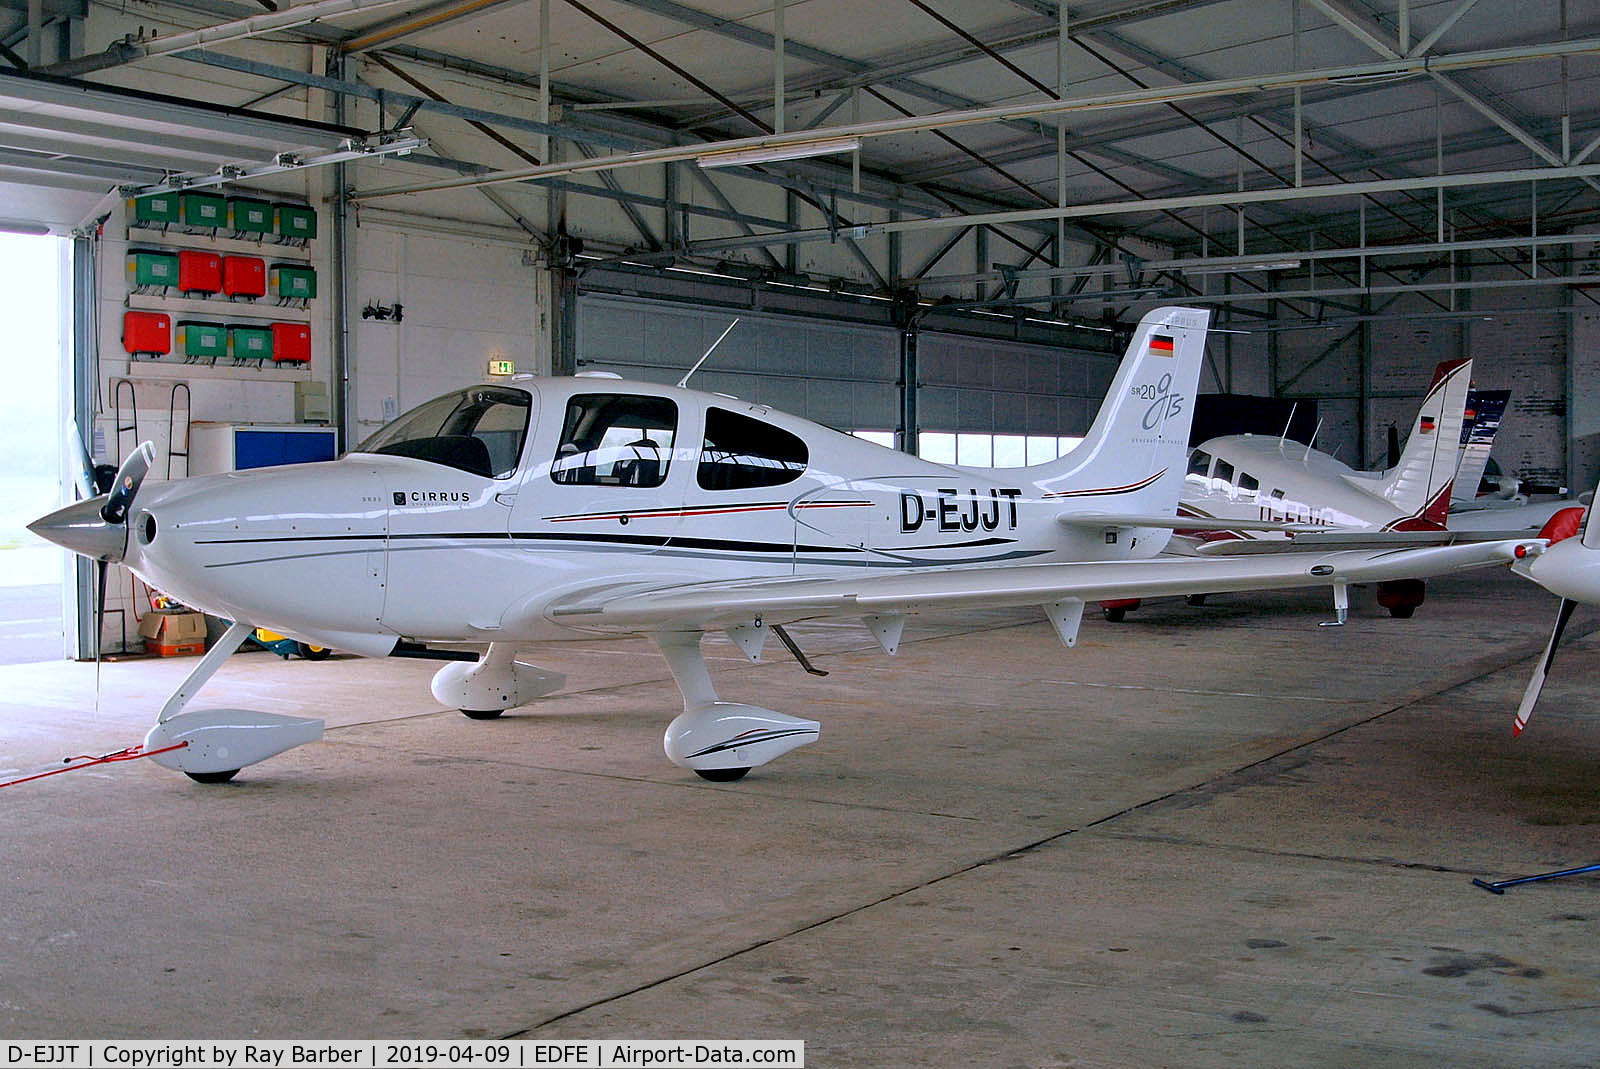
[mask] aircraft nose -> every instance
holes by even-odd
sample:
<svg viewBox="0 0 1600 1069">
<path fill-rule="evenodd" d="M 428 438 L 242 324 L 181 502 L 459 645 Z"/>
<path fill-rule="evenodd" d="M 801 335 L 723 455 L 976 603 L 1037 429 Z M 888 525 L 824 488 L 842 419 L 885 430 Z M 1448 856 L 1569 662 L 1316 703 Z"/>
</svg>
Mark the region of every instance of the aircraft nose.
<svg viewBox="0 0 1600 1069">
<path fill-rule="evenodd" d="M 78 502 L 46 515 L 28 525 L 28 529 L 41 538 L 91 559 L 119 561 L 126 555 L 128 530 L 125 524 L 109 524 L 100 513 L 107 499 L 103 496 Z"/>
</svg>

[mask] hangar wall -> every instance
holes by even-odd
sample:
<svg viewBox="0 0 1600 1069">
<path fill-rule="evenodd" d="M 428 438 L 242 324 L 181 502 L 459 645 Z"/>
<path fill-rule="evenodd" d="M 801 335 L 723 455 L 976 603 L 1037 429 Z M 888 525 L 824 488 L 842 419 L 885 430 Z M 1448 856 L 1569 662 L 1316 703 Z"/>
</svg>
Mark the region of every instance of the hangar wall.
<svg viewBox="0 0 1600 1069">
<path fill-rule="evenodd" d="M 853 326 L 754 312 L 734 312 L 603 295 L 585 295 L 578 300 L 577 346 L 579 370 L 609 371 L 647 381 L 675 383 L 718 338 L 737 313 L 741 320 L 689 384 L 694 387 L 765 404 L 843 430 L 893 430 L 897 419 L 898 339 L 893 329 Z"/>
</svg>

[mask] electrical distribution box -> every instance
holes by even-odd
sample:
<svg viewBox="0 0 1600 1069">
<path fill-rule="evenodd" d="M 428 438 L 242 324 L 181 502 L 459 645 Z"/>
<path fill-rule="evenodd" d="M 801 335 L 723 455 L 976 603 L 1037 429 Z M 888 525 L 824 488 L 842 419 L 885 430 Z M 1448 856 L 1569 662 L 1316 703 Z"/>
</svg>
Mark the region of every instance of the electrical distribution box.
<svg viewBox="0 0 1600 1069">
<path fill-rule="evenodd" d="M 179 321 L 176 326 L 175 343 L 178 353 L 191 362 L 201 360 L 213 361 L 227 356 L 227 333 L 224 324 L 193 321 Z"/>
<path fill-rule="evenodd" d="M 260 235 L 264 235 L 273 233 L 274 217 L 273 208 L 270 202 L 260 199 L 244 197 L 231 197 L 227 199 L 228 222 L 229 229 L 237 233 Z"/>
<path fill-rule="evenodd" d="M 280 202 L 273 205 L 275 220 L 275 230 L 281 239 L 296 242 L 304 242 L 317 237 L 317 215 L 314 209 L 301 205 Z"/>
<path fill-rule="evenodd" d="M 139 290 L 170 287 L 179 283 L 179 257 L 172 253 L 148 250 L 132 250 L 126 256 L 126 269 L 130 286 Z"/>
<path fill-rule="evenodd" d="M 281 300 L 308 300 L 316 297 L 317 290 L 315 269 L 307 266 L 288 264 L 273 264 L 270 270 L 269 283 L 270 292 Z"/>
<path fill-rule="evenodd" d="M 275 364 L 309 364 L 311 357 L 310 327 L 305 324 L 276 322 L 271 324 L 272 342 L 272 358 Z"/>
<path fill-rule="evenodd" d="M 254 362 L 259 364 L 273 356 L 273 333 L 270 328 L 238 325 L 231 325 L 227 328 L 228 336 L 228 353 L 237 363 Z"/>
<path fill-rule="evenodd" d="M 177 193 L 163 193 L 128 199 L 127 204 L 127 214 L 132 225 L 163 228 L 180 222 L 179 199 Z"/>
<path fill-rule="evenodd" d="M 222 290 L 222 259 L 218 254 L 197 250 L 180 250 L 177 254 L 177 286 L 182 293 L 214 294 Z"/>
<path fill-rule="evenodd" d="M 153 356 L 164 355 L 171 351 L 171 319 L 166 313 L 141 311 L 127 311 L 124 315 L 122 341 L 125 351 L 132 355 L 147 354 Z"/>
<path fill-rule="evenodd" d="M 225 225 L 227 218 L 226 201 L 224 197 L 217 194 L 191 191 L 181 194 L 179 199 L 182 225 L 190 228 L 214 230 Z"/>
<path fill-rule="evenodd" d="M 226 255 L 222 258 L 223 274 L 222 292 L 230 298 L 241 297 L 254 299 L 266 295 L 266 271 L 264 259 L 256 257 Z"/>
</svg>

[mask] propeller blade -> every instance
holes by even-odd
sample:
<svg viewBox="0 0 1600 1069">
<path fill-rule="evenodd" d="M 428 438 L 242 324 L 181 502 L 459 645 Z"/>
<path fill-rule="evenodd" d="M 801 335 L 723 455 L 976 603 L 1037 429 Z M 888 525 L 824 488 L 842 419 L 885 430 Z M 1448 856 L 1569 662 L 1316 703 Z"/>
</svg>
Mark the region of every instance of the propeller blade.
<svg viewBox="0 0 1600 1069">
<path fill-rule="evenodd" d="M 96 573 L 96 599 L 95 604 L 93 645 L 95 666 L 94 705 L 95 714 L 99 714 L 101 689 L 102 646 L 108 572 L 109 566 L 105 559 L 97 559 L 95 563 Z"/>
<path fill-rule="evenodd" d="M 153 446 L 148 440 L 140 444 L 118 469 L 114 485 L 101 511 L 102 518 L 109 524 L 121 524 L 125 522 L 130 506 L 154 460 Z"/>
<path fill-rule="evenodd" d="M 1552 664 L 1557 646 L 1578 602 L 1564 598 L 1561 602 L 1553 631 L 1543 656 L 1536 666 L 1516 715 L 1513 731 L 1514 737 L 1520 735 L 1525 726 L 1538 699 L 1548 671 Z"/>
</svg>

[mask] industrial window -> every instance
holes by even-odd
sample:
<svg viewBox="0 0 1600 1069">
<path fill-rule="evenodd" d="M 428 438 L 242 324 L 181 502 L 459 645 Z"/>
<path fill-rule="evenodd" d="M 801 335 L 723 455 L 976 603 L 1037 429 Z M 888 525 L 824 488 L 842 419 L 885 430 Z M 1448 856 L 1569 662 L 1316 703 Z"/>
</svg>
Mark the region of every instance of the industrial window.
<svg viewBox="0 0 1600 1069">
<path fill-rule="evenodd" d="M 651 487 L 660 486 L 666 479 L 679 416 L 674 401 L 659 397 L 607 394 L 584 394 L 570 398 L 558 447 L 551 469 L 552 480 L 559 484 Z"/>
<path fill-rule="evenodd" d="M 1067 454 L 1083 440 L 1079 436 L 1032 436 L 997 434 L 977 434 L 924 431 L 918 435 L 918 455 L 923 459 L 946 465 L 969 467 L 1013 468 L 1047 463 Z"/>
<path fill-rule="evenodd" d="M 532 408 L 530 395 L 522 390 L 497 387 L 474 387 L 433 399 L 406 413 L 359 445 L 355 451 L 409 457 L 447 466 L 488 478 L 507 478 L 516 471 Z"/>
<path fill-rule="evenodd" d="M 753 418 L 716 408 L 708 408 L 706 415 L 706 436 L 697 472 L 697 482 L 702 489 L 718 491 L 782 485 L 799 478 L 808 464 L 808 451 L 804 442 L 794 434 Z"/>
</svg>

